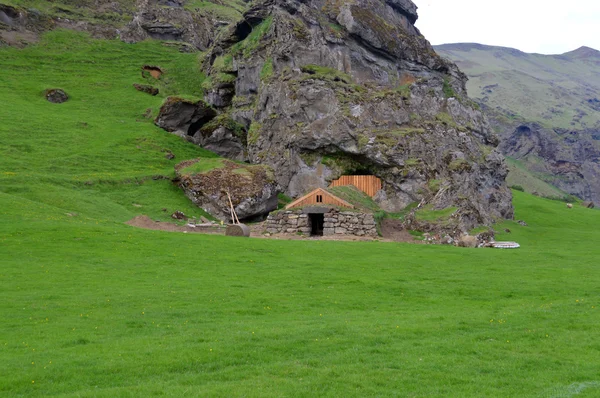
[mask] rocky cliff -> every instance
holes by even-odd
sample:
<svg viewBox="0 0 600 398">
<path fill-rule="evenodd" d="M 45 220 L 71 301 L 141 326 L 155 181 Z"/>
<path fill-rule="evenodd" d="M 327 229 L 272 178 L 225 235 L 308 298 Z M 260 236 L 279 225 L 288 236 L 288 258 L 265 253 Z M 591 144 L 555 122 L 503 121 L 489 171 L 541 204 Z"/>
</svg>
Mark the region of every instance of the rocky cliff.
<svg viewBox="0 0 600 398">
<path fill-rule="evenodd" d="M 466 78 L 453 63 L 439 57 L 414 25 L 417 17 L 415 4 L 407 0 L 357 0 L 349 2 L 318 0 L 303 2 L 288 0 L 268 0 L 255 5 L 215 43 L 204 59 L 204 69 L 209 78 L 206 83 L 207 101 L 221 114 L 222 120 L 231 120 L 242 126 L 247 135 L 242 155 L 248 162 L 272 165 L 278 184 L 290 195 L 295 197 L 347 173 L 375 174 L 383 180 L 384 188 L 375 199 L 386 211 L 398 211 L 415 202 L 431 204 L 435 210 L 457 205 L 463 229 L 512 216 L 511 195 L 504 181 L 507 172 L 503 157 L 493 148 L 499 142 L 478 107 L 467 98 L 465 87 Z M 199 132 L 187 131 L 190 135 L 210 141 L 210 135 L 203 126 L 196 126 Z M 216 129 L 221 137 L 225 124 Z"/>
<path fill-rule="evenodd" d="M 436 45 L 436 51 L 457 63 L 470 79 L 467 87 L 470 96 L 478 102 L 489 116 L 492 126 L 502 141 L 500 148 L 505 155 L 514 159 L 521 168 L 525 168 L 537 179 L 551 184 L 570 194 L 600 203 L 600 58 L 600 51 L 585 47 L 560 55 L 528 54 L 511 48 L 495 47 L 471 43 Z M 541 191 L 539 184 L 531 184 L 531 178 L 522 181 L 512 176 L 521 170 L 517 170 L 508 177 L 530 192 Z"/>
</svg>

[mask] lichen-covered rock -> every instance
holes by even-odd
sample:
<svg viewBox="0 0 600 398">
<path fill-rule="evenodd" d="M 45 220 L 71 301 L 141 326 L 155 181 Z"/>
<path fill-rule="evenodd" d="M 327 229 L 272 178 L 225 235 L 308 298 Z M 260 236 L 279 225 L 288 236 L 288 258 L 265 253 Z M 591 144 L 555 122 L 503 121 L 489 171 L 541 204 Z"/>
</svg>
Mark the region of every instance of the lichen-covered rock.
<svg viewBox="0 0 600 398">
<path fill-rule="evenodd" d="M 224 221 L 231 222 L 230 206 L 227 192 L 229 194 L 239 220 L 263 217 L 277 208 L 278 201 L 277 196 L 280 190 L 270 167 L 261 165 L 244 165 L 225 160 L 213 170 L 194 172 L 194 167 L 200 160 L 196 159 L 189 161 L 185 161 L 175 166 L 176 173 L 180 181 L 180 186 L 192 201 L 214 216 Z"/>
<path fill-rule="evenodd" d="M 184 8 L 182 1 L 172 1 L 141 0 L 137 6 L 137 11 L 130 22 L 120 33 L 121 39 L 128 43 L 138 42 L 149 38 L 172 41 L 179 41 L 189 43 L 197 49 L 206 50 L 212 42 L 215 32 L 214 26 L 215 21 L 207 15 L 202 16 Z"/>
<path fill-rule="evenodd" d="M 49 89 L 44 92 L 44 94 L 45 98 L 50 102 L 59 104 L 68 101 L 69 97 L 67 93 L 64 90 L 60 89 Z"/>
<path fill-rule="evenodd" d="M 288 195 L 295 197 L 319 186 L 323 187 L 342 174 L 357 173 L 378 175 L 383 181 L 383 189 L 375 198 L 384 210 L 398 211 L 415 202 L 431 204 L 435 210 L 457 205 L 460 210 L 457 226 L 464 231 L 477 224 L 489 224 L 500 218 L 512 218 L 511 194 L 504 181 L 507 171 L 503 157 L 493 148 L 498 142 L 483 114 L 466 95 L 464 74 L 452 63 L 439 57 L 414 25 L 417 16 L 414 4 L 408 0 L 357 0 L 350 3 L 321 0 L 302 2 L 291 0 L 268 0 L 256 4 L 214 45 L 204 61 L 204 68 L 213 86 L 208 88 L 207 101 L 215 102 L 214 94 L 225 84 L 236 93 L 231 99 L 219 97 L 220 112 L 225 112 L 247 129 L 247 150 L 250 162 L 272 165 L 277 181 Z"/>
</svg>

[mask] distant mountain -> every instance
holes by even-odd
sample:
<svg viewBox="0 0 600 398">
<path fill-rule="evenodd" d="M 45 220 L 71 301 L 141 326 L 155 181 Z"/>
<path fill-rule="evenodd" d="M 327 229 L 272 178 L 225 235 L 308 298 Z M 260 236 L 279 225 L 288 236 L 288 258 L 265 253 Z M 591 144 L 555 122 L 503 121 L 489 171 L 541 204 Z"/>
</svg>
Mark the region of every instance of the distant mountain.
<svg viewBox="0 0 600 398">
<path fill-rule="evenodd" d="M 556 195 L 558 191 L 544 183 L 549 183 L 568 193 L 600 204 L 600 51 L 589 47 L 581 47 L 573 51 L 558 55 L 529 54 L 516 49 L 471 43 L 459 43 L 434 46 L 436 52 L 456 63 L 469 78 L 467 88 L 469 96 L 478 102 L 487 113 L 494 128 L 501 140 L 500 148 L 509 159 L 512 169 L 508 177 L 509 183 L 523 184 L 527 191 L 548 195 Z"/>
<path fill-rule="evenodd" d="M 472 43 L 461 43 L 434 46 L 435 50 L 441 55 L 455 61 L 470 79 L 467 86 L 470 97 L 492 109 L 511 118 L 537 122 L 543 126 L 571 129 L 600 128 L 600 51 L 587 47 L 582 47 L 576 50 L 559 55 L 530 54 L 511 48 L 489 46 Z"/>
</svg>

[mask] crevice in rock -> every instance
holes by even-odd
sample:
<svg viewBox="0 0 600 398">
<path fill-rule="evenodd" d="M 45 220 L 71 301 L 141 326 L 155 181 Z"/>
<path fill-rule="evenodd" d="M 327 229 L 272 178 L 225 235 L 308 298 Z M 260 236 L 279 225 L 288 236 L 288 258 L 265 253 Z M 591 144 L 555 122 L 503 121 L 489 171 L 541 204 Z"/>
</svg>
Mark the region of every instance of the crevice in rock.
<svg viewBox="0 0 600 398">
<path fill-rule="evenodd" d="M 193 136 L 205 125 L 213 119 L 216 115 L 211 113 L 203 116 L 190 124 L 187 133 L 188 136 Z"/>
</svg>

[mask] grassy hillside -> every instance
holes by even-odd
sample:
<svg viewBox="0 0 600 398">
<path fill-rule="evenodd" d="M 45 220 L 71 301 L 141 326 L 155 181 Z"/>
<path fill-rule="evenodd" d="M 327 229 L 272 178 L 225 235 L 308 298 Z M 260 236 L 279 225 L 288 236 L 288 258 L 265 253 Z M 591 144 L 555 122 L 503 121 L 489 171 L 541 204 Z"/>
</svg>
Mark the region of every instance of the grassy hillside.
<svg viewBox="0 0 600 398">
<path fill-rule="evenodd" d="M 0 50 L 0 58 L 3 72 L 0 76 L 0 88 L 2 103 L 0 110 L 0 191 L 27 200 L 31 200 L 63 209 L 63 213 L 80 213 L 89 217 L 124 221 L 140 213 L 161 219 L 169 217 L 172 211 L 179 209 L 187 213 L 199 215 L 205 213 L 189 204 L 170 181 L 174 176 L 173 165 L 185 159 L 216 156 L 154 126 L 152 118 L 166 95 L 184 93 L 188 96 L 202 96 L 202 75 L 198 70 L 197 54 L 182 54 L 157 42 L 151 42 L 129 45 L 117 41 L 93 40 L 84 34 L 67 31 L 55 31 L 45 36 L 39 44 L 22 50 L 6 48 Z M 140 68 L 145 64 L 160 65 L 166 72 L 160 81 L 143 81 Z M 50 88 L 63 88 L 71 97 L 65 104 L 53 104 L 44 99 L 44 91 Z M 132 83 L 149 83 L 161 88 L 161 95 L 153 97 L 135 90 Z M 172 152 L 176 158 L 170 161 L 164 156 Z"/>
<path fill-rule="evenodd" d="M 598 110 L 600 86 L 600 75 L 597 70 L 600 65 L 600 52 L 584 48 L 561 55 L 527 54 L 514 49 L 465 43 L 444 45 L 435 47 L 436 52 L 453 60 L 469 76 L 468 89 L 469 96 L 486 105 L 492 110 L 504 115 L 519 119 L 538 122 L 546 127 L 574 128 L 578 129 L 591 128 L 600 128 L 600 114 Z"/>
<path fill-rule="evenodd" d="M 51 1 L 45 0 L 1 0 L 0 4 L 4 4 L 16 7 L 21 7 L 52 18 L 66 18 L 72 20 L 84 21 L 107 26 L 122 26 L 131 20 L 132 15 L 135 10 L 135 0 L 55 0 Z"/>
<path fill-rule="evenodd" d="M 566 197 L 568 194 L 543 180 L 544 176 L 537 175 L 526 167 L 521 161 L 509 157 L 506 159 L 509 171 L 506 181 L 510 187 L 519 186 L 529 193 L 535 193 L 545 197 Z"/>
<path fill-rule="evenodd" d="M 530 224 L 527 228 L 510 221 L 496 227 L 513 231 L 499 237 L 519 241 L 523 249 L 511 251 L 403 244 L 245 239 L 140 230 L 122 222 L 140 213 L 165 220 L 173 210 L 200 215 L 170 181 L 176 161 L 199 157 L 217 164 L 211 154 L 155 127 L 143 114 L 156 111 L 162 100 L 133 90 L 132 83 L 141 82 L 140 66 L 158 64 L 166 71 L 162 81 L 153 83 L 167 93 L 201 96 L 196 54 L 181 54 L 156 42 L 128 45 L 115 41 L 98 41 L 79 34 L 58 31 L 46 36 L 39 45 L 20 50 L 0 49 L 0 273 L 0 396 L 122 397 L 171 396 L 335 396 L 470 397 L 493 396 L 526 397 L 598 396 L 600 392 L 600 349 L 595 332 L 600 321 L 600 277 L 597 271 L 600 212 L 577 206 L 569 211 L 564 204 L 514 191 L 516 216 Z M 48 104 L 41 92 L 54 86 L 66 90 L 72 98 L 64 104 Z M 177 156 L 173 161 L 164 157 L 168 150 Z"/>
</svg>

